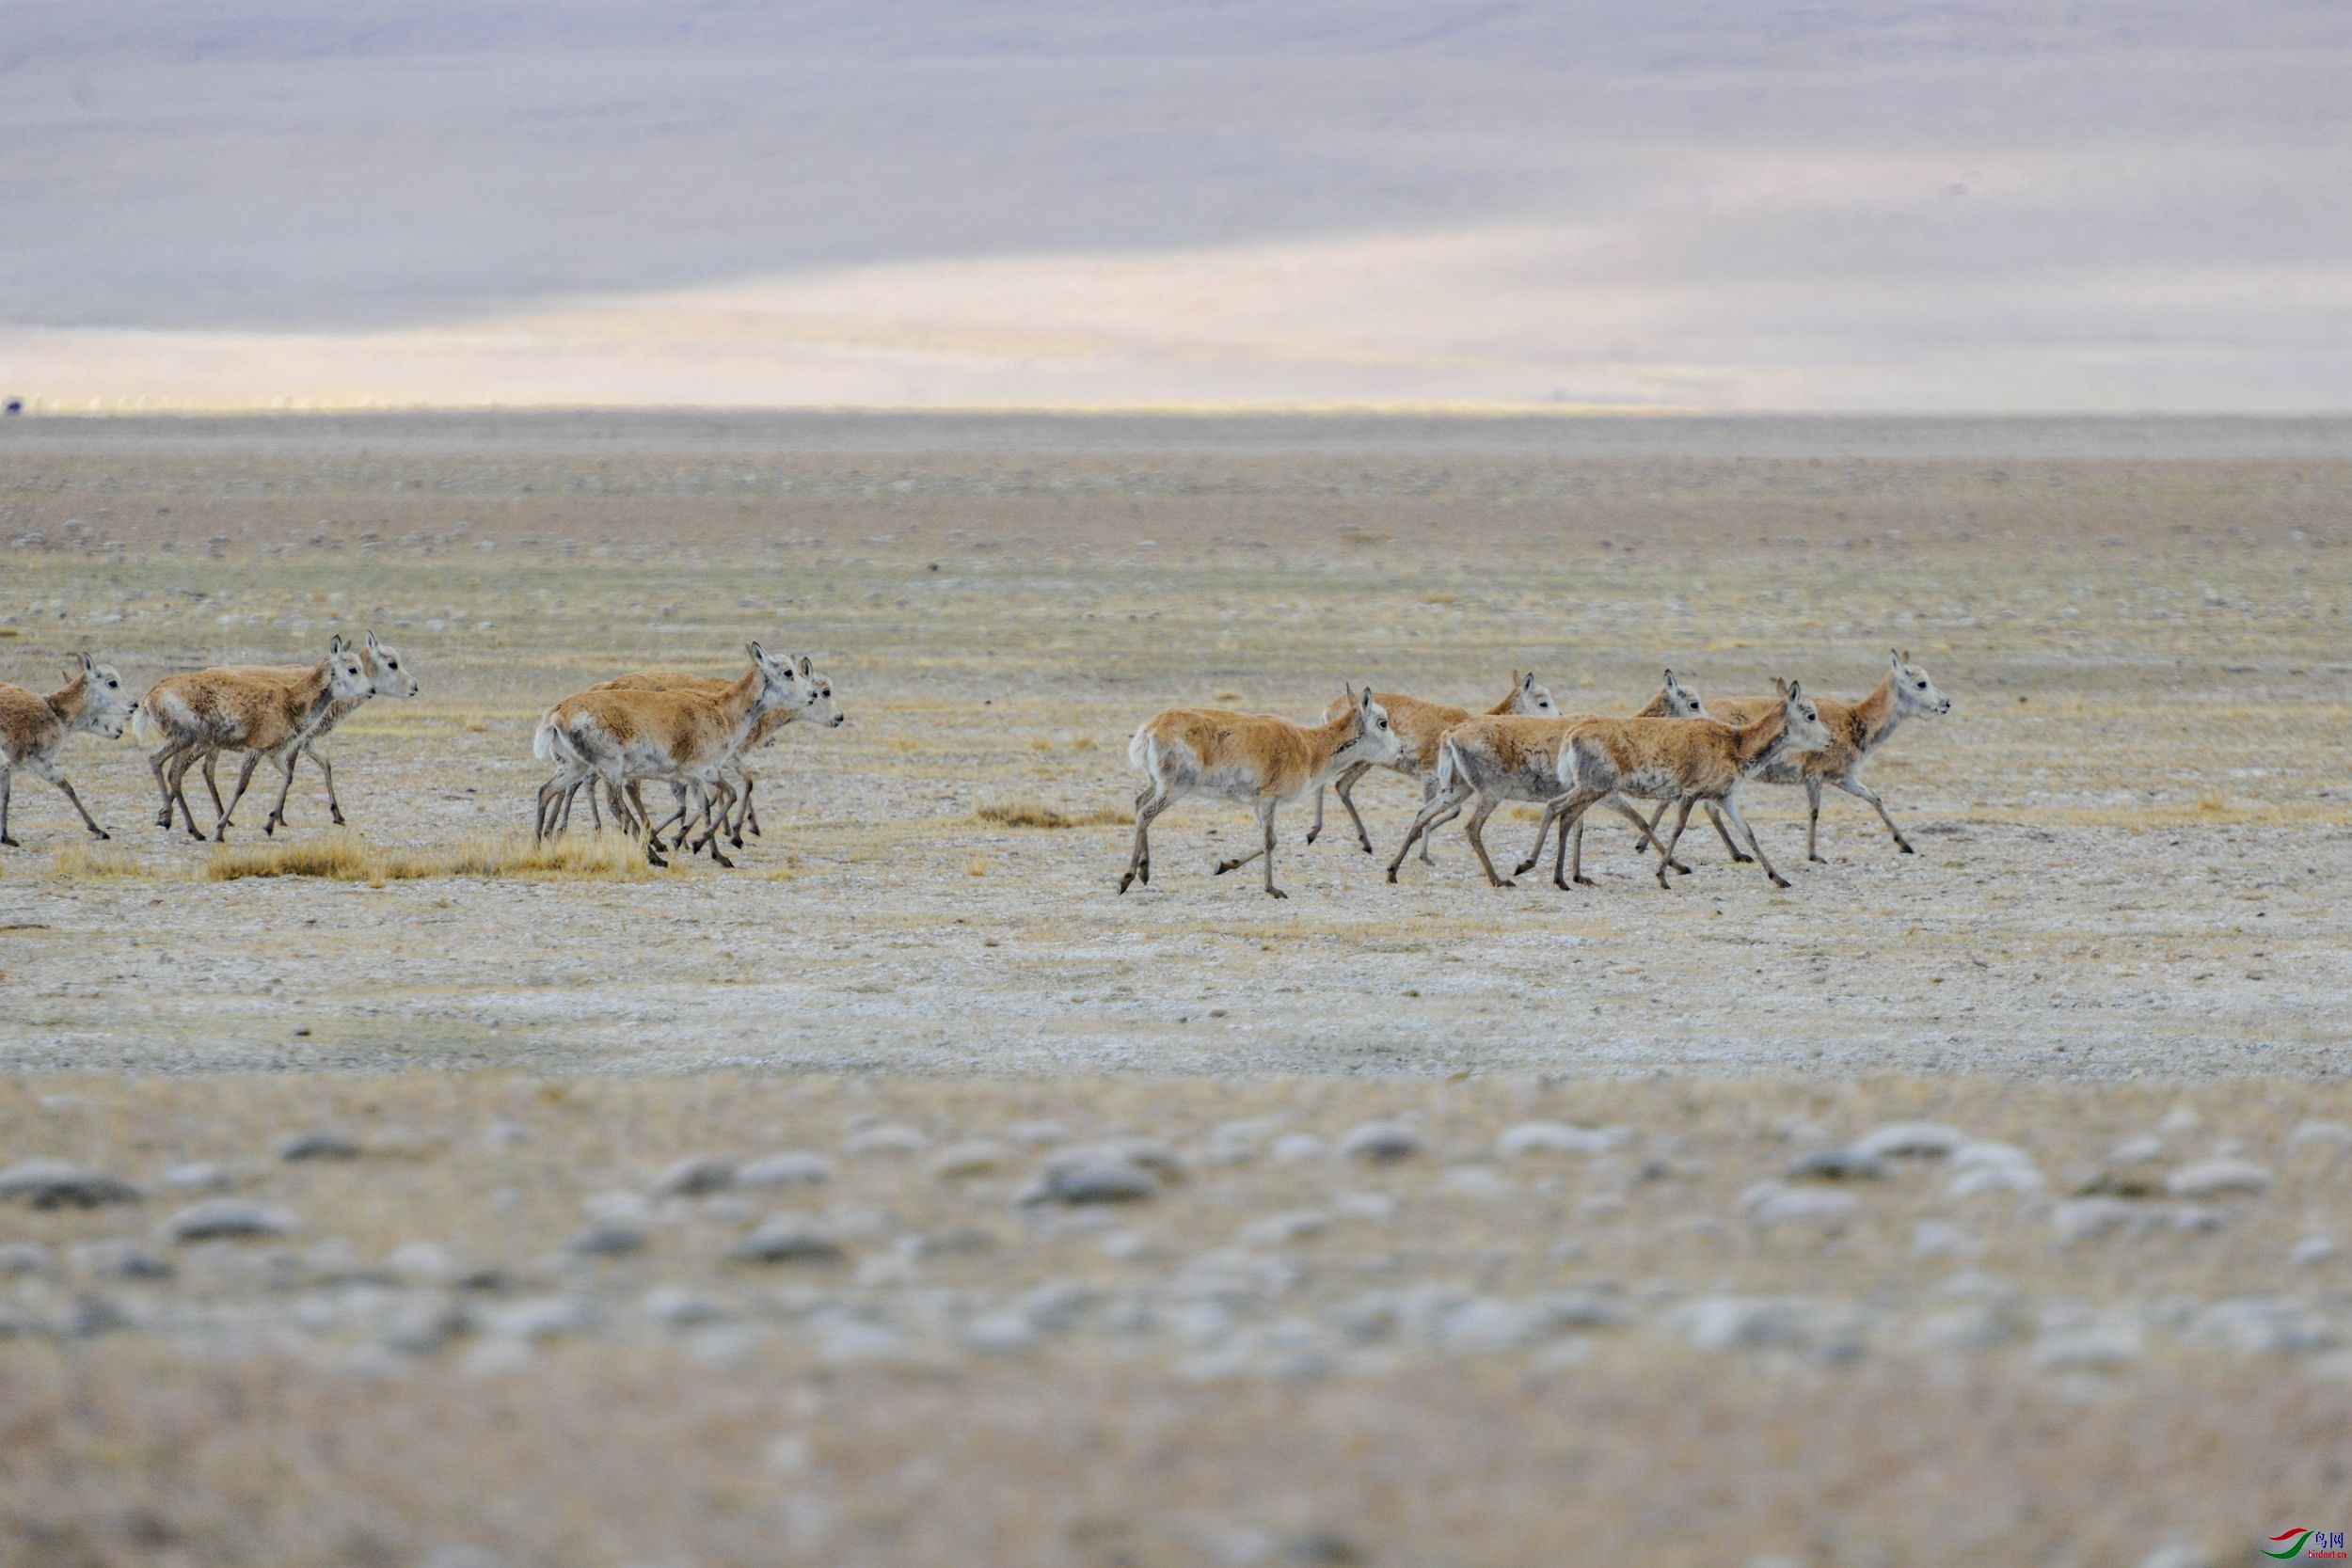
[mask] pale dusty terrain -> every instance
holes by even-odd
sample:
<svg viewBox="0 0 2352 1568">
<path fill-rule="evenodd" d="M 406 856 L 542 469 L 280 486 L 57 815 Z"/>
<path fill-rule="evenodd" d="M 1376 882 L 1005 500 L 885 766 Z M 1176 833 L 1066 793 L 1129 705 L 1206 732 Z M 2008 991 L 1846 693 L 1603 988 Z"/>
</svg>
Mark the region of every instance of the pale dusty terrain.
<svg viewBox="0 0 2352 1568">
<path fill-rule="evenodd" d="M 328 743 L 355 828 L 376 845 L 426 846 L 528 822 L 534 718 L 558 696 L 627 667 L 738 668 L 744 638 L 812 652 L 834 675 L 850 724 L 763 752 L 767 832 L 727 874 L 704 864 L 655 881 L 192 882 L 208 851 L 158 830 L 139 748 L 76 739 L 65 760 L 139 875 L 55 875 L 55 851 L 81 838 L 53 790 L 20 779 L 14 822 L 27 847 L 0 859 L 0 1060 L 23 1069 L 477 1066 L 532 1070 L 849 1068 L 906 1072 L 1997 1071 L 2045 1074 L 2334 1073 L 2352 958 L 2337 891 L 2352 870 L 2344 606 L 2347 475 L 2333 426 L 2240 426 L 2185 430 L 2187 460 L 2117 454 L 2162 447 L 2169 427 L 2074 431 L 2093 459 L 2052 457 L 2072 427 L 2034 432 L 2028 459 L 1986 454 L 2000 431 L 1922 432 L 1815 424 L 1826 458 L 1792 456 L 1790 426 L 1700 425 L 1690 458 L 1641 420 L 1614 447 L 1571 420 L 1476 426 L 1452 450 L 1412 425 L 1399 455 L 1309 424 L 1200 451 L 1181 420 L 1071 436 L 1060 455 L 990 450 L 992 426 L 923 430 L 939 451 L 825 453 L 724 421 L 548 433 L 541 453 L 492 420 L 474 456 L 394 423 L 272 439 L 261 426 L 95 428 L 27 420 L 6 430 L 0 673 L 36 685 L 85 641 L 145 684 L 204 662 L 303 657 L 333 631 L 373 627 L 406 655 L 424 694 L 364 708 Z M 1858 695 L 1902 642 L 1957 705 L 1899 733 L 1870 774 L 1921 848 L 1901 858 L 1861 803 L 1833 795 L 1821 829 L 1830 864 L 1802 869 L 1796 792 L 1755 791 L 1752 815 L 1799 885 L 1780 894 L 1706 838 L 1672 895 L 1650 886 L 1621 828 L 1595 837 L 1597 890 L 1486 889 L 1455 833 L 1393 889 L 1341 832 L 1304 847 L 1305 812 L 1285 814 L 1281 905 L 1206 866 L 1249 827 L 1232 808 L 1187 802 L 1161 820 L 1152 889 L 1115 897 L 1126 830 L 1013 831 L 973 819 L 992 801 L 1123 810 L 1134 794 L 1125 736 L 1162 705 L 1211 702 L 1311 717 L 1345 679 L 1484 705 L 1531 665 L 1564 704 L 1618 710 L 1646 700 L 1669 662 L 1707 692 L 1765 690 L 1775 673 Z M 1410 814 L 1407 787 L 1375 777 L 1359 793 L 1385 853 Z M 294 833 L 325 827 L 315 776 L 294 795 Z"/>
<path fill-rule="evenodd" d="M 116 842 L 86 849 L 61 798 L 20 777 L 0 892 L 0 1562 L 427 1568 L 900 1563 L 2221 1564 L 2284 1525 L 2347 1518 L 2346 1086 L 2352 665 L 2343 647 L 2352 476 L 2343 425 L 723 420 L 0 424 L 0 676 L 36 686 L 85 642 L 131 676 L 303 653 L 372 626 L 418 671 L 422 695 L 365 707 L 330 740 L 355 851 L 426 856 L 523 829 L 535 717 L 556 696 L 627 667 L 735 668 L 745 637 L 816 656 L 852 720 L 760 754 L 765 831 L 737 859 L 647 875 L 212 879 L 213 851 L 159 828 L 140 749 L 77 738 L 64 761 Z M 1392 888 L 1335 824 L 1314 847 L 1284 814 L 1280 904 L 1208 865 L 1248 832 L 1240 812 L 1188 802 L 1160 821 L 1152 887 L 1118 897 L 1123 827 L 1005 828 L 981 807 L 1126 808 L 1126 735 L 1161 705 L 1209 701 L 1310 717 L 1349 678 L 1484 705 L 1531 664 L 1565 704 L 1629 708 L 1672 663 L 1704 692 L 1752 691 L 1787 673 L 1851 696 L 1872 681 L 1901 643 L 1956 703 L 1899 734 L 1870 775 L 1920 849 L 1900 857 L 1859 801 L 1826 805 L 1823 865 L 1804 865 L 1799 796 L 1757 790 L 1750 811 L 1792 890 L 1686 838 L 1694 874 L 1661 893 L 1620 827 L 1587 841 L 1597 889 L 1486 888 L 1455 832 Z M 1073 1149 L 1129 1186 L 1126 1202 L 1020 1201 Z M 38 1159 L 129 1184 L 97 1208 L 39 1207 Z M 259 1206 L 265 1236 L 180 1240 L 174 1216 L 209 1200 Z M 1406 786 L 1376 777 L 1359 793 L 1383 852 L 1409 816 Z M 325 798 L 305 766 L 291 837 L 326 846 Z M 1915 1120 L 1938 1151 L 1855 1155 L 1875 1131 Z M 735 1251 L 778 1215 L 800 1256 L 759 1263 Z M 1406 1130 L 1392 1164 L 1345 1151 L 1373 1122 Z M 231 846 L 262 842 L 249 798 Z"/>
</svg>

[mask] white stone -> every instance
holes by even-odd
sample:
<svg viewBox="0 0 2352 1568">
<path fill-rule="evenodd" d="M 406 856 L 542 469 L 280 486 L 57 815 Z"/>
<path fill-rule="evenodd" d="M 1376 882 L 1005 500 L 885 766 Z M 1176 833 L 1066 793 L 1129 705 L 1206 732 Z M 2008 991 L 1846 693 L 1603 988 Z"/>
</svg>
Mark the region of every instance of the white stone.
<svg viewBox="0 0 2352 1568">
<path fill-rule="evenodd" d="M 1311 1160 L 1322 1157 L 1328 1150 L 1325 1140 L 1311 1133 L 1294 1132 L 1277 1138 L 1269 1150 L 1275 1158 L 1289 1161 Z"/>
<path fill-rule="evenodd" d="M 2211 1159 L 2187 1164 L 2172 1172 L 2166 1181 L 2166 1190 L 2174 1196 L 2196 1198 L 2261 1194 L 2270 1186 L 2273 1178 L 2267 1169 L 2246 1161 L 2231 1159 Z"/>
<path fill-rule="evenodd" d="M 844 1142 L 844 1150 L 852 1156 L 910 1154 L 928 1147 L 930 1139 L 917 1129 L 901 1124 L 881 1124 L 850 1134 Z"/>
<path fill-rule="evenodd" d="M 698 1196 L 725 1190 L 733 1186 L 737 1176 L 736 1166 L 726 1162 L 707 1155 L 683 1158 L 669 1166 L 652 1183 L 648 1191 L 656 1197 Z"/>
<path fill-rule="evenodd" d="M 1004 1146 L 993 1140 L 975 1139 L 955 1143 L 941 1150 L 930 1163 L 930 1173 L 939 1180 L 961 1180 L 993 1173 L 1002 1168 L 1008 1155 Z"/>
<path fill-rule="evenodd" d="M 1939 1158 L 1950 1156 L 1971 1141 L 1967 1135 L 1948 1126 L 1929 1122 L 1915 1121 L 1883 1124 L 1851 1143 L 1851 1150 L 1863 1158 Z"/>
<path fill-rule="evenodd" d="M 749 1162 L 737 1168 L 736 1184 L 743 1188 L 769 1188 L 799 1184 L 818 1184 L 830 1181 L 834 1175 L 833 1164 L 822 1156 L 807 1151 L 787 1151 Z"/>
<path fill-rule="evenodd" d="M 2302 1267 L 2317 1266 L 2332 1261 L 2338 1255 L 2337 1245 L 2330 1237 L 2324 1235 L 2311 1235 L 2298 1240 L 2290 1252 L 2289 1261 L 2292 1266 Z"/>
<path fill-rule="evenodd" d="M 228 1238 L 273 1237 L 287 1234 L 296 1227 L 295 1218 L 284 1209 L 273 1205 L 215 1197 L 199 1202 L 173 1214 L 159 1227 L 159 1234 L 167 1241 L 185 1242 Z"/>
<path fill-rule="evenodd" d="M 1620 1127 L 1587 1128 L 1553 1121 L 1531 1121 L 1511 1127 L 1498 1136 L 1495 1148 L 1499 1157 L 1511 1158 L 1546 1154 L 1587 1155 L 1604 1153 L 1623 1145 L 1630 1138 L 1629 1131 Z"/>
<path fill-rule="evenodd" d="M 1861 1200 L 1851 1193 L 1833 1190 L 1789 1188 L 1778 1182 L 1762 1182 L 1748 1188 L 1741 1196 L 1740 1208 L 1752 1223 L 1761 1226 L 1804 1226 L 1830 1231 L 1841 1228 L 1860 1213 Z"/>
<path fill-rule="evenodd" d="M 1426 1141 L 1416 1130 L 1399 1121 L 1377 1120 L 1359 1125 L 1343 1136 L 1338 1148 L 1343 1156 L 1378 1164 L 1393 1163 L 1426 1152 Z"/>
</svg>

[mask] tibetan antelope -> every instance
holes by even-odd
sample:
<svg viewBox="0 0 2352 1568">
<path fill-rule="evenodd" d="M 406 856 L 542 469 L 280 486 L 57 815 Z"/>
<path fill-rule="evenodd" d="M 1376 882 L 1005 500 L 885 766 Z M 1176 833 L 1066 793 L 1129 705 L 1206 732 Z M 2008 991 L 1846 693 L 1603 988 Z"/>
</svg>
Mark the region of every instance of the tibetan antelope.
<svg viewBox="0 0 2352 1568">
<path fill-rule="evenodd" d="M 369 695 L 404 698 L 417 696 L 421 686 L 397 651 L 380 642 L 371 629 L 358 653 L 371 683 Z M 335 789 L 331 764 L 316 748 L 318 742 L 366 698 L 334 704 L 300 744 L 299 752 L 310 757 L 322 773 L 333 825 L 346 825 Z M 277 680 L 291 685 L 310 673 L 304 666 L 227 667 L 230 674 Z M 217 813 L 221 810 L 221 798 L 214 773 L 217 752 L 207 752 L 201 765 L 201 773 Z M 246 765 L 248 774 L 259 761 L 259 752 L 249 756 Z"/>
<path fill-rule="evenodd" d="M 1833 738 L 1824 751 L 1782 758 L 1756 775 L 1759 783 L 1804 785 L 1808 800 L 1807 861 L 1827 863 L 1818 851 L 1818 825 L 1824 784 L 1832 785 L 1871 805 L 1887 827 L 1899 853 L 1915 852 L 1891 817 L 1879 795 L 1860 778 L 1873 752 L 1886 741 L 1904 720 L 1921 714 L 1948 715 L 1952 705 L 1905 651 L 1891 651 L 1888 671 L 1869 695 L 1851 704 L 1832 699 L 1817 699 L 1820 713 Z M 1713 711 L 1729 722 L 1742 721 L 1772 706 L 1772 698 L 1719 700 Z M 1710 805 L 1710 817 L 1735 860 L 1745 861 Z"/>
<path fill-rule="evenodd" d="M 1138 796 L 1131 863 L 1118 884 L 1122 895 L 1137 880 L 1149 884 L 1151 866 L 1148 834 L 1152 822 L 1179 799 L 1196 790 L 1252 807 L 1260 825 L 1263 844 L 1251 853 L 1217 863 L 1218 876 L 1263 857 L 1263 892 L 1278 898 L 1288 896 L 1274 881 L 1275 816 L 1281 804 L 1301 798 L 1355 764 L 1389 765 L 1400 749 L 1389 716 L 1368 689 L 1348 690 L 1345 712 L 1312 728 L 1279 718 L 1210 709 L 1168 709 L 1140 726 L 1131 739 L 1127 755 L 1148 781 Z"/>
<path fill-rule="evenodd" d="M 225 750 L 252 753 L 227 804 L 220 808 L 213 840 L 220 843 L 260 761 L 266 757 L 283 770 L 279 796 L 263 827 L 267 836 L 281 821 L 300 749 L 333 708 L 365 700 L 373 690 L 358 651 L 338 636 L 331 641 L 327 656 L 291 684 L 273 675 L 238 674 L 218 669 L 183 673 L 155 683 L 139 707 L 142 737 L 162 736 L 166 744 L 149 759 L 164 794 L 157 826 L 170 828 L 175 809 L 185 818 L 190 835 L 202 840 L 184 795 L 184 776 L 191 767 Z"/>
<path fill-rule="evenodd" d="M 601 783 L 617 808 L 625 796 L 635 818 L 632 831 L 644 832 L 648 863 L 662 866 L 659 837 L 636 787 L 644 780 L 678 781 L 719 793 L 718 817 L 692 847 L 692 853 L 707 848 L 718 864 L 732 865 L 715 843 L 736 796 L 723 771 L 766 714 L 779 708 L 805 711 L 816 700 L 812 684 L 789 655 L 779 660 L 755 641 L 746 645 L 752 668 L 715 695 L 675 690 L 591 689 L 567 698 L 544 716 L 534 739 L 534 754 L 559 767 L 538 791 L 533 840 L 543 838 L 552 828 L 554 812 L 575 785 L 591 781 Z"/>
<path fill-rule="evenodd" d="M 1703 800 L 1716 803 L 1747 840 L 1749 849 L 1776 887 L 1790 884 L 1772 866 L 1740 813 L 1737 795 L 1742 782 L 1779 760 L 1822 750 L 1832 740 L 1813 701 L 1804 696 L 1799 684 L 1775 680 L 1779 697 L 1768 711 L 1737 726 L 1710 719 L 1587 720 L 1574 724 L 1560 749 L 1557 776 L 1562 794 L 1547 805 L 1547 821 L 1559 816 L 1563 834 L 1553 881 L 1562 888 L 1570 834 L 1592 805 L 1629 793 L 1654 799 L 1670 794 L 1678 806 L 1677 824 L 1661 848 L 1656 874 L 1661 887 L 1672 887 L 1668 875 L 1672 853 L 1694 805 Z"/>
<path fill-rule="evenodd" d="M 801 673 L 813 689 L 813 700 L 805 710 L 779 707 L 763 714 L 741 747 L 725 766 L 732 781 L 739 784 L 739 805 L 727 836 L 734 847 L 742 848 L 744 832 L 761 836 L 752 797 L 756 783 L 744 758 L 752 749 L 770 744 L 782 730 L 801 720 L 830 729 L 847 721 L 835 700 L 830 678 L 815 671 L 804 655 L 800 662 Z M 623 689 L 684 691 L 718 696 L 734 683 L 728 678 L 671 672 L 642 672 L 626 674 L 592 687 L 591 690 Z M 681 818 L 677 845 L 682 846 L 690 829 Z M 684 787 L 681 784 L 679 806 L 684 807 Z"/>
<path fill-rule="evenodd" d="M 1571 725 L 1592 715 L 1532 718 L 1490 715 L 1470 720 L 1448 730 L 1424 803 L 1387 871 L 1391 883 L 1412 846 L 1461 813 L 1474 796 L 1479 801 L 1464 830 L 1492 885 L 1512 886 L 1511 881 L 1497 875 L 1483 842 L 1483 828 L 1495 810 L 1508 800 L 1546 803 L 1559 794 L 1556 772 L 1559 746 Z M 1698 698 L 1668 668 L 1661 689 L 1635 717 L 1692 717 L 1701 711 Z M 1655 838 L 1631 807 L 1620 800 L 1611 803 L 1641 829 L 1643 842 L 1655 844 Z M 1446 769 L 1446 740 L 1459 740 L 1452 750 L 1453 767 Z M 1541 855 L 1541 833 L 1529 863 Z"/>
<path fill-rule="evenodd" d="M 1400 693 L 1375 692 L 1374 698 L 1388 713 L 1400 746 L 1396 759 L 1382 766 L 1420 784 L 1424 805 L 1434 788 L 1438 743 L 1446 730 L 1473 717 L 1469 709 L 1426 701 Z M 1549 691 L 1536 685 L 1533 671 L 1523 676 L 1514 673 L 1512 688 L 1503 700 L 1484 712 L 1486 716 L 1557 717 Z M 1350 816 L 1364 853 L 1374 853 L 1373 844 L 1352 799 L 1352 789 L 1375 765 L 1359 762 L 1341 772 L 1330 786 Z M 1315 797 L 1315 819 L 1305 838 L 1309 845 L 1315 843 L 1324 827 L 1324 790 L 1318 787 Z M 1342 717 L 1348 707 L 1348 698 L 1334 699 L 1324 714 L 1327 721 Z M 1421 839 L 1421 859 L 1431 864 L 1428 834 Z"/>
<path fill-rule="evenodd" d="M 0 681 L 0 846 L 20 847 L 7 830 L 13 774 L 19 768 L 56 786 L 73 806 L 90 834 L 102 840 L 110 836 L 93 818 L 56 762 L 63 742 L 76 732 L 90 731 L 109 739 L 119 738 L 137 707 L 114 667 L 98 663 L 85 651 L 70 668 L 67 685 L 45 698 L 20 687 Z"/>
</svg>

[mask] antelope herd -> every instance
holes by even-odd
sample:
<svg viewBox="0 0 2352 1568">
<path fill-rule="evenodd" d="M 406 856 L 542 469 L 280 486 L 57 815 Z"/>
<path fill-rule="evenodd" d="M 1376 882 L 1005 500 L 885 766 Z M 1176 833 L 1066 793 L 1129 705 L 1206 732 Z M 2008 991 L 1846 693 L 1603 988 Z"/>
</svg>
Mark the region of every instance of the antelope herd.
<svg viewBox="0 0 2352 1568">
<path fill-rule="evenodd" d="M 1258 847 L 1215 866 L 1218 875 L 1262 861 L 1263 892 L 1286 897 L 1275 881 L 1276 816 L 1282 805 L 1314 795 L 1311 846 L 1324 830 L 1324 789 L 1336 792 L 1364 853 L 1375 848 L 1352 792 L 1369 771 L 1384 768 L 1417 784 L 1421 803 L 1386 870 L 1391 883 L 1417 845 L 1426 865 L 1433 831 L 1467 812 L 1464 834 L 1490 884 L 1504 888 L 1483 836 L 1489 818 L 1508 801 L 1541 806 L 1534 841 L 1513 877 L 1534 869 L 1556 833 L 1554 885 L 1582 884 L 1582 827 L 1593 807 L 1608 807 L 1630 822 L 1661 886 L 1691 868 L 1674 856 L 1694 808 L 1704 810 L 1736 863 L 1756 863 L 1775 886 L 1788 887 L 1741 812 L 1745 784 L 1802 784 L 1807 799 L 1806 859 L 1818 863 L 1821 791 L 1831 785 L 1871 805 L 1903 854 L 1914 850 L 1862 770 L 1907 718 L 1949 712 L 1950 703 L 1906 653 L 1896 652 L 1876 689 L 1852 704 L 1817 697 L 1782 679 L 1772 695 L 1703 701 L 1671 668 L 1649 704 L 1627 717 L 1562 713 L 1533 673 L 1514 674 L 1505 697 L 1483 713 L 1352 683 L 1316 725 L 1219 708 L 1169 708 L 1136 730 L 1127 755 L 1141 774 L 1129 861 L 1117 891 L 1152 880 L 1151 826 L 1171 804 L 1196 791 L 1249 807 L 1258 820 Z M 64 740 L 85 729 L 114 739 L 131 724 L 158 749 L 147 759 L 160 797 L 156 825 L 218 843 L 263 760 L 280 772 L 264 835 L 282 825 L 299 758 L 310 756 L 324 777 L 332 821 L 345 821 L 319 740 L 373 696 L 414 697 L 420 686 L 398 654 L 370 632 L 358 645 L 336 637 L 314 665 L 219 667 L 165 677 L 135 701 L 115 668 L 80 654 L 64 688 L 47 697 L 0 682 L 0 846 L 18 847 L 8 830 L 11 780 L 19 768 L 59 787 L 94 837 L 108 838 L 56 764 Z M 719 846 L 759 834 L 747 754 L 796 721 L 841 725 L 832 685 L 806 656 L 773 655 L 753 641 L 747 669 L 735 678 L 635 671 L 596 684 L 548 707 L 534 731 L 533 755 L 552 768 L 533 797 L 533 843 L 564 832 L 582 791 L 596 827 L 608 811 L 658 867 L 667 847 L 733 864 Z M 209 836 L 198 826 L 183 787 L 190 768 L 200 768 L 216 818 Z M 224 804 L 213 770 L 224 752 L 245 758 L 232 793 Z M 674 809 L 658 822 L 641 792 L 647 782 L 669 786 Z"/>
</svg>

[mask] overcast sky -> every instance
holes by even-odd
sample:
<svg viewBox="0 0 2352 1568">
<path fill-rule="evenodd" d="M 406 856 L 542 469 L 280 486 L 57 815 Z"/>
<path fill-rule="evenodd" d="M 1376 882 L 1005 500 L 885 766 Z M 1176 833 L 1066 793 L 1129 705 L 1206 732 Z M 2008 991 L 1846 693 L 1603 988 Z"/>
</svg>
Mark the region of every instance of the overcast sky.
<svg viewBox="0 0 2352 1568">
<path fill-rule="evenodd" d="M 2352 8 L 2326 0 L 1941 4 L 1375 0 L 860 0 L 766 7 L 652 0 L 8 1 L 0 26 L 0 387 L 42 407 L 527 403 L 1194 404 L 1383 403 L 1868 409 L 2347 409 L 2352 399 Z"/>
</svg>

